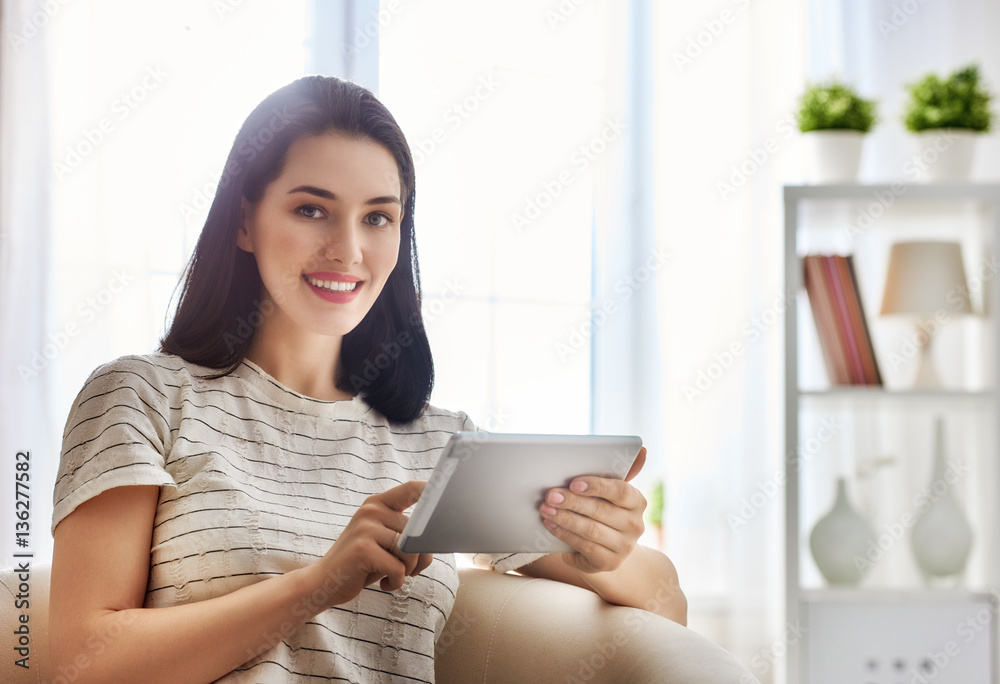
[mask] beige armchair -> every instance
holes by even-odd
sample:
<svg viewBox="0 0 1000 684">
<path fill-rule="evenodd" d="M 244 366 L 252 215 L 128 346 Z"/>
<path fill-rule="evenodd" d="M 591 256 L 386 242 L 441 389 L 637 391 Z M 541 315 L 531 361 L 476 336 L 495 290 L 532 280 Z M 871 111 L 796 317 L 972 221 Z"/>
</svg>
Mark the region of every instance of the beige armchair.
<svg viewBox="0 0 1000 684">
<path fill-rule="evenodd" d="M 557 582 L 506 575 L 471 568 L 460 570 L 461 581 L 456 604 L 436 648 L 437 677 L 439 684 L 495 683 L 499 684 L 548 683 L 628 684 L 633 682 L 675 684 L 748 684 L 756 681 L 731 655 L 710 641 L 673 622 L 641 610 L 608 605 L 591 592 Z M 11 684 L 49 682 L 53 680 L 48 645 L 48 607 L 49 567 L 37 566 L 30 571 L 30 669 L 19 668 L 14 662 L 18 655 L 5 645 L 0 663 L 0 682 Z M 14 571 L 0 569 L 0 632 L 8 644 L 19 624 L 15 602 L 19 581 Z"/>
</svg>

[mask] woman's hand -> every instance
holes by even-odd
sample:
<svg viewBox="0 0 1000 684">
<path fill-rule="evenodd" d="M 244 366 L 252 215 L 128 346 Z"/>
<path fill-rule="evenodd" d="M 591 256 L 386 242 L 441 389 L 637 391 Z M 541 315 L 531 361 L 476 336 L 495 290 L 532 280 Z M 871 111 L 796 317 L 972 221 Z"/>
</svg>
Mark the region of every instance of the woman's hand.
<svg viewBox="0 0 1000 684">
<path fill-rule="evenodd" d="M 680 587 L 676 569 L 668 557 L 659 550 L 636 545 L 644 529 L 642 516 L 647 503 L 641 493 L 628 483 L 638 474 L 645 462 L 646 450 L 642 448 L 624 481 L 593 477 L 578 477 L 568 487 L 549 490 L 540 511 L 546 525 L 554 535 L 580 552 L 547 555 L 517 569 L 523 574 L 534 577 L 547 578 L 590 589 L 610 603 L 644 609 L 685 625 L 687 617 L 687 601 Z"/>
<path fill-rule="evenodd" d="M 356 512 L 332 547 L 314 567 L 325 575 L 319 582 L 327 597 L 327 605 L 331 606 L 350 601 L 365 587 L 379 580 L 382 591 L 393 591 L 401 587 L 406 577 L 416 575 L 426 569 L 433 559 L 432 554 L 406 554 L 396 550 L 396 543 L 407 521 L 407 516 L 402 512 L 417 501 L 426 484 L 422 481 L 411 481 L 392 488 L 381 494 L 368 497 Z"/>
<path fill-rule="evenodd" d="M 645 461 L 646 450 L 643 446 L 624 481 L 620 480 L 587 476 L 574 479 L 568 488 L 556 488 L 548 491 L 544 502 L 539 508 L 544 523 L 551 533 L 577 550 L 579 554 L 562 554 L 564 562 L 585 574 L 617 570 L 631 554 L 644 530 L 643 515 L 647 502 L 638 490 L 628 483 L 641 469 Z"/>
</svg>

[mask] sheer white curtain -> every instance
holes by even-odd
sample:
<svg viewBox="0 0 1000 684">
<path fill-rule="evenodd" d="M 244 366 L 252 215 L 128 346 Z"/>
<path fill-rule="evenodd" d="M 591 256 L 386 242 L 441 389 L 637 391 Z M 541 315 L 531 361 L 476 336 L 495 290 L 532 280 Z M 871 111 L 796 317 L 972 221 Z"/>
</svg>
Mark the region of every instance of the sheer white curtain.
<svg viewBox="0 0 1000 684">
<path fill-rule="evenodd" d="M 986 0 L 964 0 L 946 3 L 899 3 L 891 0 L 823 2 L 776 1 L 768 3 L 731 2 L 713 6 L 658 3 L 656 21 L 657 225 L 672 258 L 660 284 L 667 467 L 667 544 L 691 597 L 691 627 L 711 634 L 737 654 L 762 681 L 771 681 L 782 667 L 785 641 L 793 636 L 783 618 L 782 495 L 776 475 L 782 469 L 782 309 L 795 296 L 782 291 L 780 185 L 803 180 L 803 152 L 792 115 L 804 82 L 838 75 L 855 83 L 865 96 L 879 99 L 881 122 L 867 139 L 861 181 L 895 181 L 913 150 L 900 120 L 906 84 L 933 70 L 943 74 L 970 62 L 977 62 L 994 93 L 1000 80 L 1000 44 L 995 39 L 1000 7 Z M 974 170 L 974 180 L 1000 179 L 1000 141 L 995 133 L 982 138 Z M 768 500 L 763 507 L 751 506 L 744 521 L 740 508 L 757 492 Z"/>
<path fill-rule="evenodd" d="M 5 491 L 0 519 L 0 566 L 11 566 L 14 553 L 33 553 L 41 559 L 50 555 L 49 515 L 54 453 L 58 454 L 60 423 L 48 410 L 53 392 L 53 378 L 43 370 L 58 354 L 60 342 L 51 305 L 53 295 L 50 277 L 53 238 L 49 168 L 50 101 L 48 87 L 50 37 L 47 25 L 55 19 L 30 0 L 3 1 L 0 26 L 4 38 L 0 50 L 0 473 Z M 15 469 L 19 450 L 29 452 L 29 489 L 19 488 L 20 495 L 30 494 L 30 521 L 15 519 L 14 498 Z M 15 526 L 19 522 L 30 523 L 17 529 L 31 534 L 21 537 L 28 546 L 16 547 Z"/>
<path fill-rule="evenodd" d="M 658 191 L 654 175 L 656 148 L 652 143 L 656 136 L 654 42 L 653 1 L 632 0 L 614 6 L 613 18 L 606 23 L 609 50 L 606 110 L 623 125 L 622 144 L 608 151 L 595 208 L 594 293 L 592 304 L 593 350 L 592 374 L 593 429 L 596 433 L 642 435 L 650 463 L 634 483 L 648 494 L 665 476 L 662 387 L 661 332 L 657 319 L 658 287 L 662 274 L 671 268 L 673 257 L 655 223 Z"/>
<path fill-rule="evenodd" d="M 499 3 L 470 3 L 463 0 L 436 0 L 422 3 L 382 2 L 379 94 L 401 125 L 413 150 L 417 173 L 416 231 L 424 290 L 424 311 L 436 363 L 435 405 L 467 411 L 477 424 L 497 431 L 587 433 L 591 425 L 591 299 L 595 200 L 608 156 L 622 147 L 622 134 L 605 108 L 608 83 L 608 2 L 573 5 L 571 16 L 547 16 L 547 8 L 532 0 Z"/>
<path fill-rule="evenodd" d="M 10 484 L 17 449 L 31 449 L 31 541 L 39 562 L 51 557 L 51 499 L 63 425 L 69 404 L 91 370 L 121 354 L 152 352 L 163 332 L 173 291 L 202 224 L 232 140 L 244 117 L 265 95 L 306 72 L 306 0 L 271 3 L 203 2 L 195 0 L 153 4 L 116 0 L 75 0 L 71 2 L 3 1 L 3 15 L 0 207 L 0 426 L 0 475 Z M 0 565 L 10 565 L 14 530 L 12 505 L 0 510 Z"/>
<path fill-rule="evenodd" d="M 541 5 L 533 0 L 491 4 L 438 0 L 418 5 L 382 1 L 379 93 L 406 131 L 417 163 L 417 232 L 425 294 L 424 309 L 435 356 L 437 378 L 433 403 L 466 410 L 479 425 L 499 431 L 640 434 L 649 449 L 649 462 L 638 485 L 647 491 L 663 471 L 656 281 L 667 260 L 658 244 L 653 216 L 655 190 L 652 173 L 652 33 L 648 0 Z M 467 28 L 490 26 L 488 33 Z"/>
<path fill-rule="evenodd" d="M 656 104 L 654 108 L 658 237 L 672 255 L 660 281 L 660 323 L 662 346 L 667 487 L 665 513 L 667 551 L 676 561 L 689 598 L 691 627 L 717 639 L 764 681 L 770 681 L 775 667 L 763 656 L 781 636 L 783 616 L 782 493 L 774 478 L 782 467 L 782 313 L 786 299 L 781 280 L 781 183 L 800 178 L 798 141 L 792 114 L 805 77 L 806 21 L 804 4 L 791 0 L 775 0 L 768 3 L 657 3 L 654 21 Z M 772 494 L 744 524 L 731 524 L 745 500 L 762 489 Z"/>
</svg>

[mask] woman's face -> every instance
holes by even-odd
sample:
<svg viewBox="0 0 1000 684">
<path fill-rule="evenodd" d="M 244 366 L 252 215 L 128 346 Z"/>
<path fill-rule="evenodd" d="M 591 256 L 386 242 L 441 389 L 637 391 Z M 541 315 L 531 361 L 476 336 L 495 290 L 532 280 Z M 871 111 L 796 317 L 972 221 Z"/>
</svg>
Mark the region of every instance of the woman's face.
<svg viewBox="0 0 1000 684">
<path fill-rule="evenodd" d="M 356 140 L 333 132 L 299 139 L 288 148 L 282 174 L 267 187 L 260 201 L 253 205 L 244 200 L 245 221 L 238 234 L 238 247 L 254 254 L 267 296 L 275 306 L 272 314 L 266 315 L 261 325 L 277 324 L 284 334 L 310 333 L 342 336 L 354 329 L 374 305 L 397 261 L 402 213 L 399 173 L 395 158 L 386 148 L 369 140 Z"/>
</svg>

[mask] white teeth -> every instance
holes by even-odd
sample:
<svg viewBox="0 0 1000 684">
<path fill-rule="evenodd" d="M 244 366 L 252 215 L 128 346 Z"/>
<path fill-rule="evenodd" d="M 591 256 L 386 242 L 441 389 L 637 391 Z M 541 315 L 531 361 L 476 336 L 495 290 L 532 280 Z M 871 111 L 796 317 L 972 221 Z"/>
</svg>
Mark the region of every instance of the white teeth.
<svg viewBox="0 0 1000 684">
<path fill-rule="evenodd" d="M 355 290 L 358 284 L 357 282 L 323 281 L 314 278 L 309 276 L 306 276 L 307 281 L 314 286 L 335 292 L 349 292 Z"/>
</svg>

